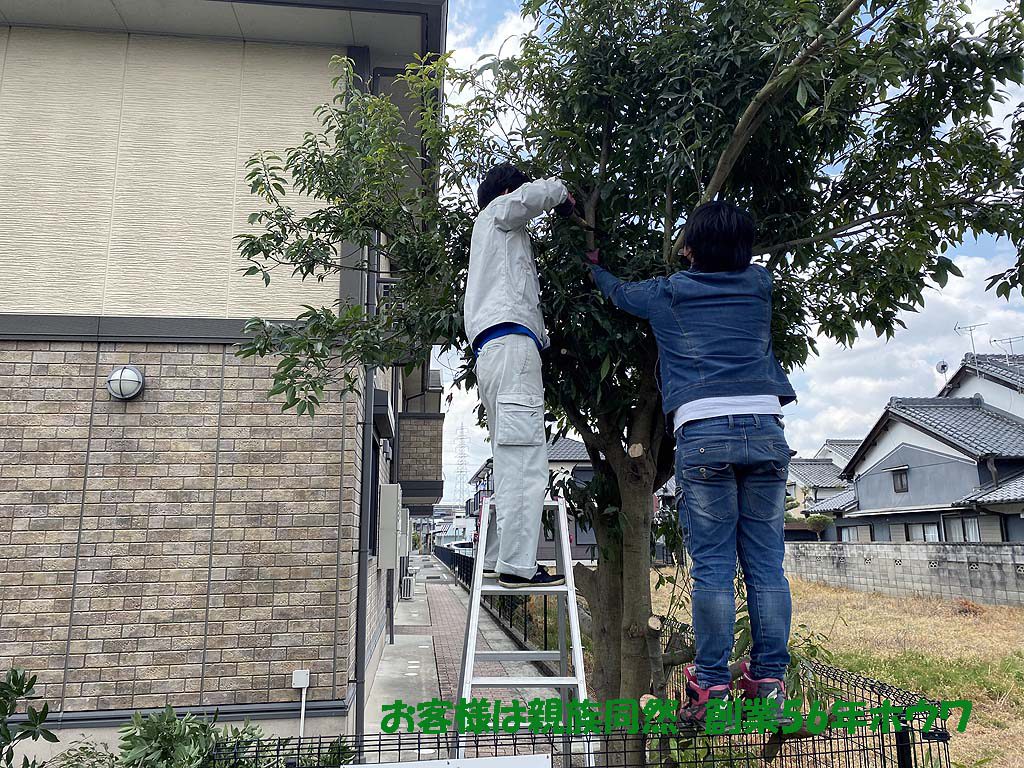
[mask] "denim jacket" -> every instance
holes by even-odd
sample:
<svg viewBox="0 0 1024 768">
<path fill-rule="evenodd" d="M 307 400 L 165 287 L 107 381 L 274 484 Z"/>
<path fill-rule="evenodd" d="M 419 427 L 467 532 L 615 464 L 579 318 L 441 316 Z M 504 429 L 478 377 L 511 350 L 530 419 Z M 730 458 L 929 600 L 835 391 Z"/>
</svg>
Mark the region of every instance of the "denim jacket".
<svg viewBox="0 0 1024 768">
<path fill-rule="evenodd" d="M 663 409 L 667 415 L 685 403 L 703 398 L 754 395 L 777 395 L 784 406 L 796 399 L 794 390 L 774 354 L 771 337 L 771 276 L 763 266 L 753 264 L 743 271 L 707 273 L 693 270 L 638 282 L 623 282 L 598 264 L 591 267 L 595 281 L 602 292 L 620 309 L 650 322 L 659 348 Z"/>
</svg>

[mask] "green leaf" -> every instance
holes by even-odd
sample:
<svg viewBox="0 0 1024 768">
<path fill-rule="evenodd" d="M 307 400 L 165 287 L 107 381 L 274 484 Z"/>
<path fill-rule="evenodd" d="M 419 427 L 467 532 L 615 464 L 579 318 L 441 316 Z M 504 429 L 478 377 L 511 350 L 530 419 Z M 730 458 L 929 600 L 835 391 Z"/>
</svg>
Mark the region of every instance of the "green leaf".
<svg viewBox="0 0 1024 768">
<path fill-rule="evenodd" d="M 796 97 L 798 103 L 802 108 L 806 107 L 808 95 L 807 88 L 803 80 L 799 80 L 797 88 Z"/>
</svg>

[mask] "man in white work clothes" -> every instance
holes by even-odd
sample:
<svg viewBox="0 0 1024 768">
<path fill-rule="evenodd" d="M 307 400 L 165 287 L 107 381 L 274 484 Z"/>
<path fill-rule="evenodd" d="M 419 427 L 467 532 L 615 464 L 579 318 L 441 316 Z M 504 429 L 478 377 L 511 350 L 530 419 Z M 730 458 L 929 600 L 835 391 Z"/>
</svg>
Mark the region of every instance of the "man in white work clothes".
<svg viewBox="0 0 1024 768">
<path fill-rule="evenodd" d="M 512 164 L 500 164 L 489 171 L 477 190 L 480 210 L 473 229 L 464 310 L 466 332 L 476 358 L 475 371 L 491 437 L 494 471 L 493 524 L 489 524 L 484 557 L 484 577 L 498 579 L 500 585 L 511 588 L 562 585 L 565 576 L 550 574 L 537 564 L 536 555 L 549 472 L 544 424 L 544 399 L 540 352 L 549 345 L 540 304 L 540 287 L 531 241 L 525 226 L 533 219 L 552 209 L 564 216 L 570 215 L 575 203 L 563 182 L 557 179 L 532 180 Z"/>
</svg>

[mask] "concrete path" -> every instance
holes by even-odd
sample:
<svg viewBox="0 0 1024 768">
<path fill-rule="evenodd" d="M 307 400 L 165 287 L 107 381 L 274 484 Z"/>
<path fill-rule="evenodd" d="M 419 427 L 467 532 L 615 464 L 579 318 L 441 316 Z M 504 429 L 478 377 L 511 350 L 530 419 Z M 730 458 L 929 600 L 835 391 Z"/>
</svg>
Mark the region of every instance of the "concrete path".
<svg viewBox="0 0 1024 768">
<path fill-rule="evenodd" d="M 448 701 L 456 700 L 467 615 L 468 594 L 454 579 L 448 570 L 433 556 L 413 556 L 411 567 L 417 570 L 413 601 L 399 601 L 395 616 L 395 644 L 385 646 L 377 673 L 371 684 L 366 717 L 367 733 L 379 732 L 382 706 L 399 700 L 410 706 L 436 698 Z M 479 650 L 518 650 L 517 646 L 487 611 L 481 611 Z M 549 688 L 531 688 L 526 690 L 504 689 L 488 690 L 478 695 L 484 698 L 506 701 L 557 698 L 557 691 Z M 477 674 L 491 676 L 514 674 L 518 676 L 542 676 L 541 672 L 531 663 L 494 663 L 477 663 Z"/>
</svg>

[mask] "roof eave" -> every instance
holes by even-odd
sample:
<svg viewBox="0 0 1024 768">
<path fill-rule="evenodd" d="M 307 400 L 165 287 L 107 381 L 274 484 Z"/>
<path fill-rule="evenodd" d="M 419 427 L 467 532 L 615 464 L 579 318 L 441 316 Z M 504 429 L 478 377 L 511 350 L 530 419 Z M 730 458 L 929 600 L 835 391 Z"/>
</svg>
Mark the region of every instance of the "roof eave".
<svg viewBox="0 0 1024 768">
<path fill-rule="evenodd" d="M 938 432 L 904 414 L 892 410 L 891 406 L 887 406 L 882 415 L 870 431 L 854 455 L 840 473 L 841 478 L 852 481 L 855 476 L 854 469 L 873 444 L 875 440 L 889 420 L 897 421 L 913 428 L 964 454 L 973 460 L 978 461 L 985 457 L 970 447 L 951 439 L 946 435 Z"/>
</svg>

